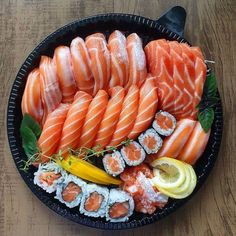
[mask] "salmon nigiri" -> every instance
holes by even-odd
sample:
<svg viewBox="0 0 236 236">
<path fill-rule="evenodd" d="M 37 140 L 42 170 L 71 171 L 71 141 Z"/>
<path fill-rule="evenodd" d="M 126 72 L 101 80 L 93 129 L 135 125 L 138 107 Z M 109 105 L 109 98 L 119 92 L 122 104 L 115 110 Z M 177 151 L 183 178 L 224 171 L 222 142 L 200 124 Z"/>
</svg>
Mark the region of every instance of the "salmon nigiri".
<svg viewBox="0 0 236 236">
<path fill-rule="evenodd" d="M 46 56 L 41 56 L 40 67 L 39 65 L 40 75 L 40 83 L 41 95 L 43 103 L 45 109 L 44 118 L 45 119 L 47 115 L 58 107 L 62 99 L 62 96 L 58 80 L 56 73 L 55 67 L 53 63 L 52 59 Z"/>
<path fill-rule="evenodd" d="M 111 78 L 109 84 L 109 88 L 116 86 L 121 85 L 119 86 L 124 86 L 128 80 L 129 65 L 128 62 L 128 56 L 126 48 L 126 38 L 120 31 L 116 30 L 110 36 L 108 42 L 108 47 L 110 52 L 111 60 Z"/>
<path fill-rule="evenodd" d="M 103 118 L 104 113 L 106 109 L 108 101 L 108 94 L 103 90 L 99 90 L 95 97 L 93 99 L 89 106 L 83 126 L 82 131 L 81 137 L 80 137 L 78 145 L 80 147 L 84 147 L 91 148 L 94 142 L 95 137 L 99 128 L 99 126 Z"/>
<path fill-rule="evenodd" d="M 178 156 L 177 159 L 181 160 L 188 163 L 192 165 L 194 165 L 199 158 L 203 153 L 208 142 L 210 134 L 210 130 L 206 133 L 202 128 L 200 122 L 197 122 L 187 142 L 184 146 L 184 147 Z"/>
<path fill-rule="evenodd" d="M 40 74 L 38 69 L 34 69 L 28 76 L 24 92 L 22 99 L 21 108 L 22 106 L 22 112 L 23 114 L 27 113 L 31 115 L 34 119 L 40 123 L 42 119 L 43 115 L 43 107 L 41 98 L 40 83 Z"/>
<path fill-rule="evenodd" d="M 102 148 L 104 148 L 110 141 L 115 130 L 117 122 L 118 122 L 124 99 L 125 95 L 125 89 L 119 86 L 115 87 L 111 88 L 109 92 L 111 97 L 109 101 L 98 131 L 94 144 L 94 147 L 98 145 Z"/>
<path fill-rule="evenodd" d="M 109 51 L 107 47 L 107 43 L 104 35 L 100 33 L 96 33 L 87 37 L 85 41 L 87 49 L 88 49 L 89 55 L 91 59 L 91 68 L 94 79 L 94 88 L 93 92 L 94 96 L 100 89 L 105 89 L 107 88 L 110 77 L 110 55 Z"/>
<path fill-rule="evenodd" d="M 38 141 L 38 145 L 42 153 L 41 162 L 46 162 L 50 160 L 49 157 L 56 152 L 60 141 L 63 125 L 65 121 L 70 104 L 60 104 L 57 109 L 56 109 L 48 115 L 44 125 L 43 128 L 41 135 Z"/>
<path fill-rule="evenodd" d="M 67 154 L 68 150 L 68 148 L 76 149 L 78 147 L 78 143 L 82 130 L 82 129 L 89 105 L 92 99 L 92 96 L 82 91 L 80 91 L 76 93 L 74 102 L 72 104 L 68 112 L 63 128 L 60 143 L 58 149 L 59 150 L 61 150 L 63 155 Z"/>
<path fill-rule="evenodd" d="M 140 90 L 140 97 L 138 109 L 138 114 L 136 118 L 134 126 L 132 130 L 129 134 L 128 137 L 132 139 L 136 139 L 140 133 L 146 130 L 150 125 L 155 115 L 157 109 L 158 101 L 157 90 L 155 84 L 155 78 L 151 77 L 149 77 L 142 86 Z"/>
<path fill-rule="evenodd" d="M 139 98 L 139 88 L 135 85 L 131 85 L 124 100 L 118 123 L 117 123 L 115 131 L 110 142 L 107 146 L 115 146 L 119 144 L 126 139 L 128 135 L 132 129 L 134 125 L 136 117 L 137 117 Z"/>
<path fill-rule="evenodd" d="M 146 59 L 142 44 L 142 42 L 140 38 L 136 33 L 132 33 L 127 37 L 127 41 L 126 45 L 128 54 L 129 64 L 129 78 L 128 82 L 126 85 L 127 89 L 128 88 L 132 85 L 136 85 L 140 87 L 146 78 L 147 76 Z"/>
<path fill-rule="evenodd" d="M 90 94 L 93 94 L 94 82 L 90 66 L 91 66 L 91 62 L 89 56 L 88 51 L 85 45 L 85 43 L 83 39 L 79 37 L 76 37 L 76 38 L 72 40 L 70 47 L 71 54 L 72 60 L 72 66 L 76 82 L 79 89 L 80 90 L 84 91 Z"/>
<path fill-rule="evenodd" d="M 60 88 L 62 93 L 62 101 L 65 102 L 72 102 L 77 89 L 72 69 L 72 64 L 70 51 L 69 47 L 65 46 L 60 46 L 56 48 L 54 52 L 54 56 L 53 60 L 56 67 L 56 71 L 58 76 Z"/>
</svg>

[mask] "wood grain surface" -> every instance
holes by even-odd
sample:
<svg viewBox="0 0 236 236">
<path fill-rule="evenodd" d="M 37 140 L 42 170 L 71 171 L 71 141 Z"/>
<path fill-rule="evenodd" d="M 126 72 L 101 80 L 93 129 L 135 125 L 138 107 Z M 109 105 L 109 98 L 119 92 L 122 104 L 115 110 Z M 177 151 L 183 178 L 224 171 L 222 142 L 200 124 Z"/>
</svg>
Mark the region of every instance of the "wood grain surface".
<svg viewBox="0 0 236 236">
<path fill-rule="evenodd" d="M 236 0 L 187 0 L 183 1 L 157 0 L 136 1 L 132 0 L 101 0 L 93 1 L 63 0 L 59 1 L 53 0 L 0 0 L 0 7 L 0 146 L 0 236 L 56 236 L 119 235 L 125 236 L 132 235 L 140 236 L 145 235 L 236 235 L 236 115 L 236 52 L 235 48 L 236 28 Z M 71 222 L 57 215 L 41 203 L 30 191 L 24 183 L 16 169 L 11 156 L 6 135 L 6 108 L 10 89 L 17 72 L 25 58 L 38 43 L 50 33 L 67 23 L 83 17 L 100 13 L 113 12 L 133 13 L 155 19 L 174 5 L 182 5 L 187 11 L 187 19 L 185 31 L 185 36 L 192 44 L 201 46 L 207 59 L 215 61 L 215 71 L 224 109 L 224 134 L 219 157 L 213 170 L 203 187 L 186 205 L 170 216 L 154 224 L 133 230 L 111 232 L 91 229 Z"/>
</svg>

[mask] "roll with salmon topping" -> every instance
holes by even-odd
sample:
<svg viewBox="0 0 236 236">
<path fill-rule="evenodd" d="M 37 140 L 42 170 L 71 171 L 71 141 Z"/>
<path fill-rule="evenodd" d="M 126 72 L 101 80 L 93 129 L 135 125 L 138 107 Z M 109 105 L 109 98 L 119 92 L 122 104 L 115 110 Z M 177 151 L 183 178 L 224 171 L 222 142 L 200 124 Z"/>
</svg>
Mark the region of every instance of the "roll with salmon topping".
<svg viewBox="0 0 236 236">
<path fill-rule="evenodd" d="M 170 136 L 172 134 L 176 127 L 176 120 L 174 116 L 169 113 L 165 111 L 159 111 L 155 116 L 155 120 L 154 120 L 152 125 L 155 130 L 161 135 L 166 136 Z"/>
<path fill-rule="evenodd" d="M 108 200 L 109 192 L 109 191 L 107 188 L 98 186 L 99 185 L 93 184 L 87 184 L 86 189 L 86 190 L 83 195 L 81 202 L 80 208 L 80 212 L 85 215 L 93 217 L 104 217 L 106 213 L 106 208 Z"/>
<path fill-rule="evenodd" d="M 34 184 L 37 185 L 47 192 L 50 193 L 55 192 L 58 186 L 58 185 L 62 183 L 66 177 L 67 176 L 66 172 L 61 169 L 56 163 L 52 162 L 50 163 L 44 164 L 40 164 L 38 169 L 34 174 Z"/>
<path fill-rule="evenodd" d="M 111 189 L 110 191 L 109 200 L 107 206 L 106 215 L 106 219 L 107 221 L 116 222 L 126 222 L 133 213 L 134 209 L 134 202 L 132 197 L 126 192 L 122 190 L 118 189 Z"/>
<path fill-rule="evenodd" d="M 147 130 L 138 137 L 139 142 L 147 153 L 148 154 L 150 154 L 157 153 L 161 147 L 163 142 L 161 138 L 154 129 L 151 128 Z"/>
<path fill-rule="evenodd" d="M 72 208 L 77 206 L 80 204 L 83 193 L 85 191 L 86 183 L 82 180 L 77 177 L 72 175 L 68 175 L 65 179 L 61 185 L 59 185 L 56 191 L 56 194 L 55 199 L 57 199 L 61 202 L 65 204 L 67 207 Z"/>
<path fill-rule="evenodd" d="M 142 163 L 144 160 L 146 156 L 144 149 L 140 146 L 138 142 L 133 141 L 128 144 L 130 145 L 123 146 L 121 150 L 121 154 L 123 158 L 127 165 L 132 166 L 136 166 Z"/>
<path fill-rule="evenodd" d="M 113 175 L 111 176 L 116 176 L 120 174 L 124 171 L 125 165 L 124 161 L 123 160 L 119 151 L 116 151 L 111 154 L 106 154 L 103 159 L 103 162 L 104 168 L 108 174 Z"/>
</svg>

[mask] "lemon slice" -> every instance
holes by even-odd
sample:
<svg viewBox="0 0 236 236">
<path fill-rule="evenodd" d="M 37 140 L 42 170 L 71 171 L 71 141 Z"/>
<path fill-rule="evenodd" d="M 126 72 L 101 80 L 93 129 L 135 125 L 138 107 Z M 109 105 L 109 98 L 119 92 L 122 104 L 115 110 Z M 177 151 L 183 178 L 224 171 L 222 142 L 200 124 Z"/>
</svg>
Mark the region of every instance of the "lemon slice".
<svg viewBox="0 0 236 236">
<path fill-rule="evenodd" d="M 164 157 L 159 159 L 158 159 L 152 163 L 153 168 L 154 166 L 153 172 L 155 177 L 153 178 L 153 182 L 156 186 L 164 188 L 168 190 L 171 190 L 177 188 L 182 185 L 185 181 L 186 177 L 185 171 L 185 167 L 182 162 L 171 158 Z"/>
</svg>

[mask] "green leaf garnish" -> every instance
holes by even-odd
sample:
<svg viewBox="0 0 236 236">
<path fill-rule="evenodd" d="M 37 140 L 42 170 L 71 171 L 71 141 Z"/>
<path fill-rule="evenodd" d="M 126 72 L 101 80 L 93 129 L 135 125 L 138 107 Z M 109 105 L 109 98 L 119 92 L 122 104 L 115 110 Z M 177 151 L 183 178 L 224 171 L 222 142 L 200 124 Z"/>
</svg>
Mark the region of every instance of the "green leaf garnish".
<svg viewBox="0 0 236 236">
<path fill-rule="evenodd" d="M 200 122 L 202 127 L 206 133 L 208 132 L 212 125 L 214 118 L 214 111 L 212 107 L 210 107 L 203 110 L 203 111 L 199 113 L 198 118 L 198 119 Z"/>
</svg>

